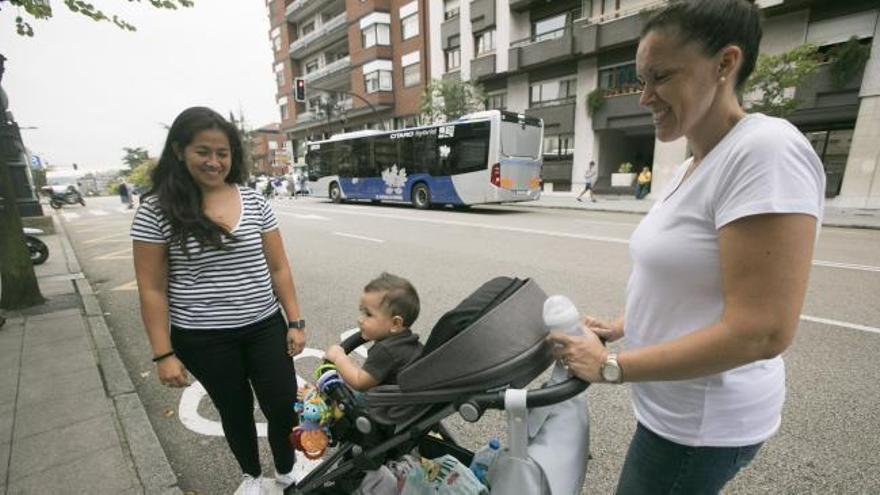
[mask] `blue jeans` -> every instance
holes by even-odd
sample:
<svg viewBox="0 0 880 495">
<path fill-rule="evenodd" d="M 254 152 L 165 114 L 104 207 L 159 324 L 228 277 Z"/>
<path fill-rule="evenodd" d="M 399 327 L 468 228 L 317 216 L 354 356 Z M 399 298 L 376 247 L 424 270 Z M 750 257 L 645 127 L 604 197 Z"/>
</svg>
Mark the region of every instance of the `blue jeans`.
<svg viewBox="0 0 880 495">
<path fill-rule="evenodd" d="M 692 447 L 675 443 L 661 437 L 640 424 L 638 425 L 627 454 L 616 491 L 617 495 L 666 494 L 717 494 L 740 470 L 751 462 L 763 443 L 740 447 Z"/>
</svg>

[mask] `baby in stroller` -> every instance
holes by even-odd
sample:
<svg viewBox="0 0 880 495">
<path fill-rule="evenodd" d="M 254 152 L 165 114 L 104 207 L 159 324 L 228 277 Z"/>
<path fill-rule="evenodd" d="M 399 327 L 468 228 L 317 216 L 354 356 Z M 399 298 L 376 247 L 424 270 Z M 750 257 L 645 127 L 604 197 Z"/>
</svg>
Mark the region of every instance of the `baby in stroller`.
<svg viewBox="0 0 880 495">
<path fill-rule="evenodd" d="M 546 338 L 550 328 L 577 327 L 578 315 L 570 301 L 547 297 L 534 281 L 497 277 L 482 286 L 436 322 L 420 354 L 397 373 L 396 383 L 371 387 L 358 398 L 339 380 L 322 376 L 317 385 L 338 412 L 328 426 L 334 452 L 286 493 L 357 493 L 366 474 L 417 450 L 419 456 L 434 460 L 448 455 L 469 466 L 474 454 L 460 445 L 441 423 L 443 419 L 457 413 L 466 421 L 477 422 L 489 408 L 504 410 L 508 418 L 507 444 L 493 460 L 487 475 L 492 494 L 579 494 L 586 471 L 589 431 L 585 389 L 589 384 L 568 375 L 565 369 L 557 363 L 550 380 L 539 390 L 522 390 L 553 364 L 551 347 Z M 341 344 L 346 355 L 365 342 L 358 333 Z"/>
</svg>

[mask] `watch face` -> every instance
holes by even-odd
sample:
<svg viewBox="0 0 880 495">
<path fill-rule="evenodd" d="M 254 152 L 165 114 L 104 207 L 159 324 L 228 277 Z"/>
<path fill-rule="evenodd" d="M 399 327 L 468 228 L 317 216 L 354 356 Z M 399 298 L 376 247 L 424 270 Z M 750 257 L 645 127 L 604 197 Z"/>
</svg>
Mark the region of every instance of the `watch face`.
<svg viewBox="0 0 880 495">
<path fill-rule="evenodd" d="M 620 370 L 618 366 L 614 363 L 606 362 L 603 366 L 601 372 L 603 379 L 609 382 L 615 382 L 619 381 L 620 377 Z"/>
</svg>

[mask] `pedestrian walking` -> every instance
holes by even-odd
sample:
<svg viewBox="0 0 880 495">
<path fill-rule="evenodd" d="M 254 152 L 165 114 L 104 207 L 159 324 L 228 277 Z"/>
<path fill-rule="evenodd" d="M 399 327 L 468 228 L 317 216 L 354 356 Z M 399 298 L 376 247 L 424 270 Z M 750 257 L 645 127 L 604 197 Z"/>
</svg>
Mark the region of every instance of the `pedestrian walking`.
<svg viewBox="0 0 880 495">
<path fill-rule="evenodd" d="M 305 326 L 275 215 L 267 201 L 253 189 L 238 185 L 244 178 L 241 143 L 237 130 L 220 115 L 208 108 L 194 107 L 184 111 L 173 121 L 158 165 L 151 174 L 153 186 L 141 203 L 132 226 L 133 252 L 142 316 L 161 384 L 172 387 L 188 386 L 188 373 L 192 373 L 206 389 L 220 416 L 226 440 L 242 471 L 241 494 L 260 494 L 262 479 L 253 409 L 252 389 L 268 422 L 268 438 L 274 460 L 277 481 L 283 488 L 295 482 L 292 469 L 296 458 L 287 437 L 297 420 L 293 408 L 297 387 L 292 357 L 300 353 L 305 345 Z"/>
<path fill-rule="evenodd" d="M 132 194 L 131 185 L 130 187 L 124 179 L 120 183 L 117 190 L 122 204 L 126 205 L 129 210 L 133 208 Z"/>
<path fill-rule="evenodd" d="M 679 167 L 653 207 L 631 236 L 629 247 L 633 267 L 627 286 L 624 314 L 610 323 L 587 316 L 584 335 L 570 336 L 554 333 L 550 340 L 558 345 L 556 353 L 575 375 L 594 383 L 629 383 L 637 425 L 618 480 L 617 494 L 717 493 L 756 456 L 763 443 L 779 430 L 785 394 L 785 369 L 781 354 L 794 339 L 805 295 L 815 240 L 823 211 L 825 179 L 822 163 L 803 134 L 787 120 L 745 113 L 736 96 L 755 66 L 761 35 L 759 7 L 747 0 L 674 1 L 657 10 L 645 23 L 636 56 L 636 73 L 645 86 L 639 103 L 651 111 L 658 141 L 669 142 L 684 136 L 693 155 Z M 611 353 L 599 340 L 615 341 L 626 335 L 623 351 Z"/>
<path fill-rule="evenodd" d="M 642 199 L 643 197 L 647 195 L 649 190 L 652 179 L 652 175 L 651 171 L 649 167 L 645 166 L 639 174 L 637 178 L 636 192 L 635 197 L 638 200 Z"/>
<path fill-rule="evenodd" d="M 593 187 L 598 176 L 597 168 L 595 162 L 591 160 L 585 173 L 584 180 L 585 178 L 585 183 L 583 191 L 577 196 L 576 200 L 582 202 L 582 197 L 585 193 L 589 193 L 589 199 L 593 202 L 597 201 L 594 195 Z"/>
</svg>

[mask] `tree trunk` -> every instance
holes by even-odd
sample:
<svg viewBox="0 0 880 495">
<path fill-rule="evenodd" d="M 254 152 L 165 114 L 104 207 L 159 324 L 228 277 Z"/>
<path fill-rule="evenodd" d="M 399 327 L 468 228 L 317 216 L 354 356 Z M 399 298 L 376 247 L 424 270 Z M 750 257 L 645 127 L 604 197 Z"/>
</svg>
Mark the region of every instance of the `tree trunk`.
<svg viewBox="0 0 880 495">
<path fill-rule="evenodd" d="M 14 310 L 41 304 L 45 301 L 39 289 L 34 269 L 25 242 L 21 220 L 17 205 L 17 197 L 7 164 L 8 144 L 5 139 L 0 139 L 0 309 Z M 6 123 L 0 121 L 0 126 L 5 127 Z M 4 137 L 8 133 L 0 133 Z"/>
</svg>

